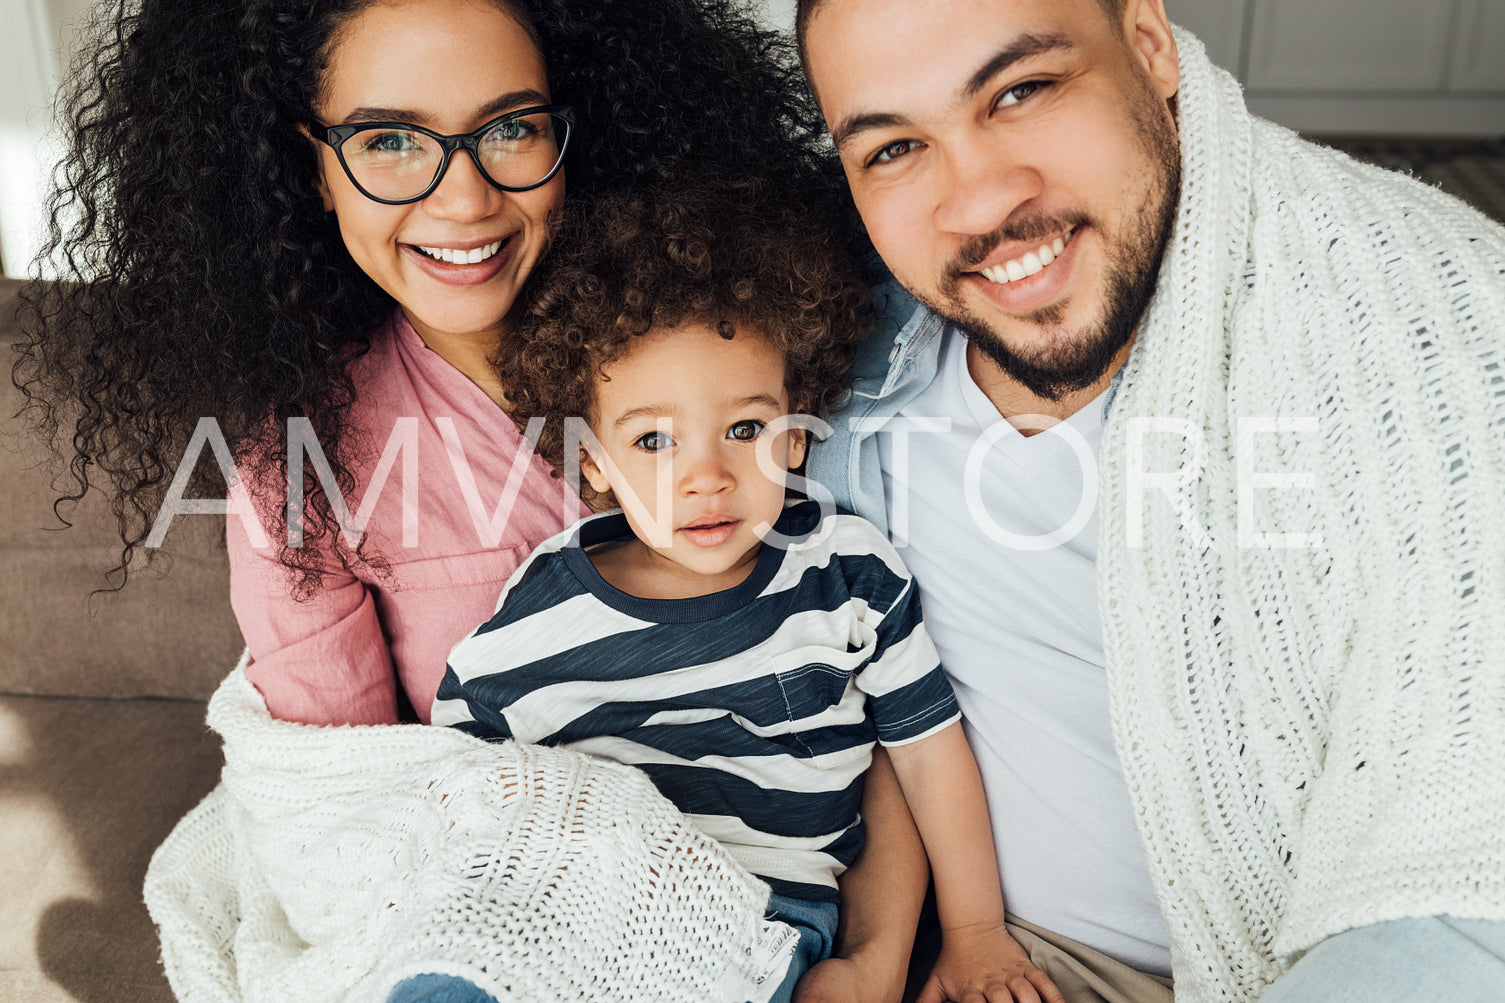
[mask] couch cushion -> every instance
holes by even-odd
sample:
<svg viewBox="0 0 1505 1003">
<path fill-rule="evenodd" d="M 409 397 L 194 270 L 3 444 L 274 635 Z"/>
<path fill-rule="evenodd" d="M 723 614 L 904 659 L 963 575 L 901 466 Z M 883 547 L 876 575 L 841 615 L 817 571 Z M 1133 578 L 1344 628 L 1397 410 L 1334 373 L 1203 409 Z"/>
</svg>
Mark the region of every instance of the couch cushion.
<svg viewBox="0 0 1505 1003">
<path fill-rule="evenodd" d="M 54 463 L 15 414 L 25 398 L 12 386 L 7 368 L 0 380 L 0 603 L 0 693 L 126 698 L 144 696 L 205 699 L 233 665 L 243 644 L 229 606 L 222 516 L 196 516 L 175 518 L 157 567 L 135 572 L 121 593 L 90 595 L 108 584 L 102 575 L 120 554 L 113 521 L 97 492 L 69 514 L 74 526 L 65 529 L 52 512 Z M 16 316 L 20 282 L 0 280 L 0 346 L 20 339 Z"/>
<path fill-rule="evenodd" d="M 142 902 L 141 889 L 149 857 L 179 818 L 214 786 L 223 764 L 218 741 L 205 727 L 203 703 L 162 700 L 113 701 L 35 697 L 0 697 L 0 848 L 0 900 L 6 911 L 0 926 L 0 999 L 57 1003 L 171 1003 L 173 998 L 161 969 L 156 934 Z"/>
</svg>

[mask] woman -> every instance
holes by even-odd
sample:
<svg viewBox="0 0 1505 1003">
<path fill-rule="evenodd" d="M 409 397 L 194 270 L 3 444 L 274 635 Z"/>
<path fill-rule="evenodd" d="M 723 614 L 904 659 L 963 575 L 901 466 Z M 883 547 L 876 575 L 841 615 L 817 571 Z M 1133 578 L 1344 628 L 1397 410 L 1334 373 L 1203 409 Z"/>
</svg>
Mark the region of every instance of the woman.
<svg viewBox="0 0 1505 1003">
<path fill-rule="evenodd" d="M 817 125 L 778 60 L 778 42 L 720 0 L 664 3 L 404 3 L 333 0 L 312 5 L 149 0 L 136 11 L 123 4 L 97 66 L 80 80 L 70 107 L 73 145 L 55 219 L 80 221 L 54 239 L 76 278 L 95 281 L 38 292 L 37 319 L 17 373 L 36 402 L 72 401 L 79 412 L 74 469 L 113 489 L 125 548 L 120 575 L 142 543 L 197 419 L 215 416 L 255 496 L 270 545 L 282 542 L 288 419 L 304 418 L 351 510 L 368 501 L 365 482 L 400 418 L 418 421 L 418 501 L 400 466 L 379 491 L 365 539 L 339 533 L 326 484 L 310 475 L 302 547 L 249 547 L 258 527 L 230 519 L 234 603 L 254 659 L 253 677 L 277 715 L 313 723 L 396 721 L 398 678 L 423 719 L 450 643 L 487 615 L 504 579 L 532 546 L 575 517 L 533 466 L 509 517 L 492 523 L 520 442 L 500 408 L 499 383 L 488 362 L 548 236 L 548 218 L 569 189 L 577 199 L 685 170 L 764 169 L 814 207 L 829 175 L 809 144 Z M 356 184 L 356 147 L 424 134 L 365 131 L 331 145 L 329 127 L 372 120 L 374 108 L 445 135 L 468 134 L 507 113 L 538 106 L 571 107 L 552 140 L 565 157 L 533 177 L 486 178 L 469 151 L 431 158 L 433 189 L 367 193 Z M 457 266 L 430 253 L 483 251 L 499 245 L 486 261 Z M 538 116 L 501 124 L 500 131 L 529 126 Z M 448 441 L 432 418 L 456 422 Z"/>
<path fill-rule="evenodd" d="M 66 429 L 79 496 L 91 482 L 111 492 L 124 544 L 119 580 L 143 542 L 198 418 L 212 415 L 236 456 L 258 520 L 229 519 L 233 596 L 254 661 L 249 672 L 275 716 L 316 723 L 395 721 L 404 702 L 423 720 L 450 644 L 487 615 L 501 584 L 531 547 L 574 516 L 507 421 L 489 364 L 547 241 L 549 215 L 564 197 L 582 198 L 687 171 L 763 171 L 814 215 L 843 204 L 838 175 L 815 150 L 820 120 L 802 99 L 784 44 L 720 0 L 669 0 L 651 5 L 617 0 L 442 0 L 286 2 L 279 0 L 120 0 L 66 106 L 72 137 L 49 253 L 77 283 L 33 289 L 30 334 L 15 371 L 44 425 Z M 848 911 L 848 962 L 830 962 L 812 981 L 867 1000 L 896 994 L 907 950 L 909 890 Z M 536 177 L 511 174 L 497 148 L 547 124 L 563 158 Z M 403 154 L 429 142 L 450 152 L 390 187 L 365 170 L 358 152 Z M 863 869 L 914 885 L 916 867 L 874 862 L 881 853 L 916 859 L 912 837 L 875 838 Z M 290 465 L 309 502 L 293 522 L 303 546 L 287 546 L 282 504 Z M 864 809 L 875 830 L 885 830 L 885 805 L 904 818 L 893 784 L 876 783 Z M 369 519 L 364 536 L 342 532 L 340 498 Z M 511 512 L 495 510 L 521 455 Z M 341 128 L 380 121 L 429 130 Z M 860 876 L 847 889 L 881 891 Z"/>
</svg>

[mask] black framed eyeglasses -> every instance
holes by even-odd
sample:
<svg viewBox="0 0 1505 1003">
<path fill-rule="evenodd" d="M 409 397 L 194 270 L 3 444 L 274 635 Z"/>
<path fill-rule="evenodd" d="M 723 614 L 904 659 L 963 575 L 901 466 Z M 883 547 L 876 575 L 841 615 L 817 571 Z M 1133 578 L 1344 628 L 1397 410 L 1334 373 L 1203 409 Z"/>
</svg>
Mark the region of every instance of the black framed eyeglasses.
<svg viewBox="0 0 1505 1003">
<path fill-rule="evenodd" d="M 466 149 L 484 177 L 495 187 L 506 192 L 522 192 L 538 188 L 552 179 L 561 167 L 574 121 L 573 108 L 562 104 L 530 107 L 506 113 L 468 134 L 444 135 L 414 124 L 395 122 L 366 122 L 329 127 L 314 123 L 313 136 L 331 147 L 352 184 L 367 198 L 390 206 L 422 201 L 439 186 L 456 151 Z"/>
</svg>

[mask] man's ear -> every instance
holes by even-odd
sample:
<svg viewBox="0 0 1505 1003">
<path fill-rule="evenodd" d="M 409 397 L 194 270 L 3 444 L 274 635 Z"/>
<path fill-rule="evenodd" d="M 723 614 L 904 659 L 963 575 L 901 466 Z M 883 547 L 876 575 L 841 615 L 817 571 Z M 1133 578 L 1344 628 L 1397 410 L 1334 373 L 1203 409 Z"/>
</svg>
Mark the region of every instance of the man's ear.
<svg viewBox="0 0 1505 1003">
<path fill-rule="evenodd" d="M 593 489 L 599 494 L 604 495 L 611 491 L 611 486 L 605 474 L 586 448 L 582 445 L 580 449 L 580 469 Z"/>
<path fill-rule="evenodd" d="M 310 143 L 314 147 L 316 171 L 313 184 L 320 197 L 325 212 L 333 212 L 335 208 L 334 202 L 329 188 L 325 171 L 325 160 L 320 149 L 323 145 L 314 139 L 306 125 L 300 123 L 297 128 Z"/>
<path fill-rule="evenodd" d="M 1179 87 L 1179 55 L 1163 0 L 1127 0 L 1125 14 L 1127 29 L 1133 32 L 1132 39 L 1136 57 L 1151 78 L 1156 92 L 1163 99 L 1168 100 L 1177 94 Z"/>
</svg>

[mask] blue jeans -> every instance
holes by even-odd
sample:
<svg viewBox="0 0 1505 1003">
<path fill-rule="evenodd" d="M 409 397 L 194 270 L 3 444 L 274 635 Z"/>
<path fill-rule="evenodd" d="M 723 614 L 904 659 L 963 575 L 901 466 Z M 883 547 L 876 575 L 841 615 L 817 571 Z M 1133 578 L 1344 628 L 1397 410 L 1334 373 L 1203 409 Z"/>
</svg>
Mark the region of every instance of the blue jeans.
<svg viewBox="0 0 1505 1003">
<path fill-rule="evenodd" d="M 1306 953 L 1261 999 L 1260 1003 L 1451 1003 L 1487 1003 L 1505 999 L 1505 922 L 1457 919 L 1446 916 L 1391 921 L 1347 931 L 1323 941 Z"/>
<path fill-rule="evenodd" d="M 797 931 L 799 939 L 787 973 L 768 1003 L 790 1003 L 795 984 L 810 967 L 830 956 L 837 925 L 837 908 L 835 903 L 812 902 L 774 894 L 769 902 L 767 916 L 785 923 Z M 395 987 L 386 1003 L 498 1003 L 491 995 L 463 978 L 437 974 L 424 974 L 407 979 Z"/>
<path fill-rule="evenodd" d="M 837 905 L 833 902 L 814 902 L 776 894 L 771 897 L 766 917 L 781 921 L 795 929 L 799 935 L 799 940 L 785 977 L 768 1003 L 790 1003 L 795 986 L 799 978 L 814 965 L 830 957 L 833 947 L 838 917 Z"/>
</svg>

